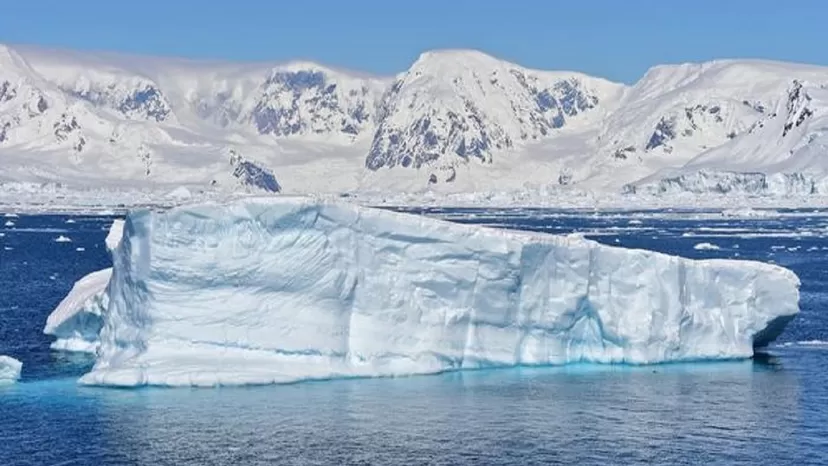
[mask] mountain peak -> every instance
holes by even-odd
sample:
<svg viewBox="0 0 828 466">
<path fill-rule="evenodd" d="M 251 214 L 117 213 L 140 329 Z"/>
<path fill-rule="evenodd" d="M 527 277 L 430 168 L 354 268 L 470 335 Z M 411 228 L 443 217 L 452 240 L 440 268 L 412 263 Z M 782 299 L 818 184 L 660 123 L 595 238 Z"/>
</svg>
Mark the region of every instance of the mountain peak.
<svg viewBox="0 0 828 466">
<path fill-rule="evenodd" d="M 419 55 L 413 66 L 426 63 L 447 63 L 457 65 L 470 63 L 491 64 L 505 62 L 480 50 L 472 49 L 455 49 L 447 48 L 445 49 L 436 49 L 425 51 Z"/>
</svg>

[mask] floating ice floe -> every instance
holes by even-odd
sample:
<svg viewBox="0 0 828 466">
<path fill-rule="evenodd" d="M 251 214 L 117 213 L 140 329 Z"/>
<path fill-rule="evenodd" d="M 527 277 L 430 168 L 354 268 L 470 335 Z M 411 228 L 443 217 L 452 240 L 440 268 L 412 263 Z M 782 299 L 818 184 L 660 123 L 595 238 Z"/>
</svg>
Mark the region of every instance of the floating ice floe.
<svg viewBox="0 0 828 466">
<path fill-rule="evenodd" d="M 718 250 L 721 248 L 720 247 L 714 244 L 707 242 L 703 242 L 695 245 L 694 244 L 694 249 L 697 250 Z"/>
</svg>

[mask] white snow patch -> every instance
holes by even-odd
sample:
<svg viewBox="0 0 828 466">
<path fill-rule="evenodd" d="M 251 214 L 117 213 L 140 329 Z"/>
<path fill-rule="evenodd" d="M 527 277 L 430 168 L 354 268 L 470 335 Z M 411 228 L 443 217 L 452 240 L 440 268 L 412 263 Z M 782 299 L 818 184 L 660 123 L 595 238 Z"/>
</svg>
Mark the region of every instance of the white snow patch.
<svg viewBox="0 0 828 466">
<path fill-rule="evenodd" d="M 0 385 L 15 383 L 20 377 L 22 368 L 22 364 L 20 361 L 8 356 L 0 355 Z"/>
<path fill-rule="evenodd" d="M 787 269 L 763 263 L 717 259 L 698 261 L 647 251 L 605 246 L 577 235 L 560 236 L 491 229 L 339 203 L 282 197 L 176 208 L 165 212 L 135 211 L 127 217 L 122 244 L 116 249 L 96 364 L 81 380 L 84 384 L 198 386 L 275 383 L 339 377 L 423 374 L 470 368 L 582 362 L 635 363 L 752 357 L 754 346 L 771 342 L 798 311 L 799 279 Z"/>
<path fill-rule="evenodd" d="M 168 193 L 166 196 L 168 198 L 178 200 L 187 200 L 192 198 L 192 194 L 190 190 L 183 186 L 181 186 Z"/>
</svg>

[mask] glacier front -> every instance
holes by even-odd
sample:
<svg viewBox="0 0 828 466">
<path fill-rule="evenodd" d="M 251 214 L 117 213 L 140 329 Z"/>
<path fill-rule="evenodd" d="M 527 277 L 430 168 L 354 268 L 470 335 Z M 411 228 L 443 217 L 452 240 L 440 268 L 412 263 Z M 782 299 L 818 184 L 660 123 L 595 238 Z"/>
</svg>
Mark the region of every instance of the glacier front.
<svg viewBox="0 0 828 466">
<path fill-rule="evenodd" d="M 227 203 L 183 206 L 163 212 L 138 210 L 128 214 L 121 243 L 116 249 L 96 364 L 80 383 L 121 386 L 202 386 L 278 383 L 344 377 L 426 374 L 458 369 L 585 362 L 634 364 L 752 357 L 754 348 L 771 342 L 798 312 L 799 280 L 793 272 L 775 265 L 737 260 L 691 260 L 649 251 L 609 247 L 576 235 L 560 236 L 485 228 L 336 202 L 282 197 L 245 199 Z"/>
</svg>

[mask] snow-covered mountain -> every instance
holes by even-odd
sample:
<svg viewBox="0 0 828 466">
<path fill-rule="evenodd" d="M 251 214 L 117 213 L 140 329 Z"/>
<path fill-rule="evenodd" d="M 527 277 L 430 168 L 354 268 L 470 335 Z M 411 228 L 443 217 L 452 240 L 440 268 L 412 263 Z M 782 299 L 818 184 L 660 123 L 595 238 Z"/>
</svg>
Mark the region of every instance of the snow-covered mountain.
<svg viewBox="0 0 828 466">
<path fill-rule="evenodd" d="M 573 124 L 584 124 L 594 114 L 603 115 L 599 110 L 613 107 L 623 87 L 600 79 L 572 73 L 539 72 L 521 68 L 478 52 L 468 51 L 439 51 L 422 54 L 409 70 L 395 81 L 383 99 L 381 115 L 366 163 L 370 170 L 397 166 L 419 168 L 425 165 L 452 166 L 475 159 L 485 163 L 491 161 L 495 154 L 519 150 L 525 143 L 553 136 L 556 131 Z"/>
<path fill-rule="evenodd" d="M 631 87 L 578 73 L 530 70 L 473 50 L 443 50 L 423 53 L 407 71 L 393 77 L 377 77 L 304 62 L 282 64 L 205 62 L 43 49 L 25 46 L 0 46 L 0 182 L 55 182 L 72 186 L 137 187 L 191 186 L 206 190 L 260 190 L 291 192 L 425 191 L 452 192 L 532 189 L 547 186 L 616 192 L 746 192 L 764 194 L 828 192 L 828 171 L 826 141 L 828 68 L 757 60 L 721 60 L 708 63 L 656 66 Z"/>
<path fill-rule="evenodd" d="M 821 85 L 794 79 L 773 106 L 747 128 L 741 136 L 701 152 L 679 168 L 668 168 L 655 173 L 626 188 L 657 193 L 686 192 L 709 192 L 782 195 L 828 193 L 828 79 Z"/>
</svg>

